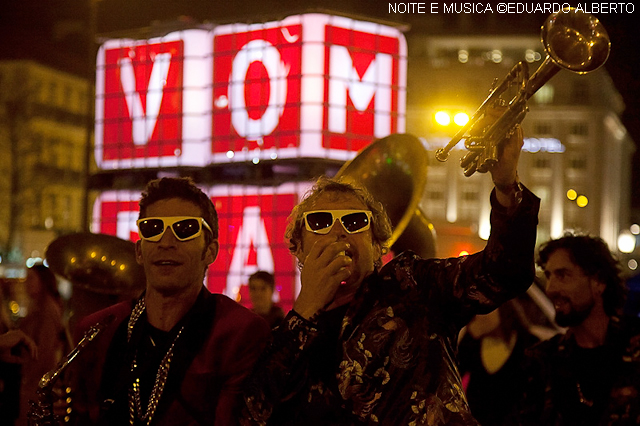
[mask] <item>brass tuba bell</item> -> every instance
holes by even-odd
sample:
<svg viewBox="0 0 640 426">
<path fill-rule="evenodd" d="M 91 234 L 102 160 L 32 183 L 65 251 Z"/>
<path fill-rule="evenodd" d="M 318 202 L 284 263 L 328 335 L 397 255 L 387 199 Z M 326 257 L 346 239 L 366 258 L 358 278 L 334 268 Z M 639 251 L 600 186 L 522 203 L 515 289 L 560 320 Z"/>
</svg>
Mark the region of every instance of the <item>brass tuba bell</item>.
<svg viewBox="0 0 640 426">
<path fill-rule="evenodd" d="M 424 258 L 434 257 L 436 252 L 436 238 L 433 226 L 419 206 L 426 185 L 428 156 L 427 151 L 421 142 L 414 136 L 406 134 L 394 134 L 375 141 L 359 152 L 357 156 L 343 165 L 337 173 L 336 177 L 354 181 L 367 189 L 375 199 L 383 204 L 393 226 L 393 233 L 387 245 L 397 254 L 409 248 Z"/>
</svg>

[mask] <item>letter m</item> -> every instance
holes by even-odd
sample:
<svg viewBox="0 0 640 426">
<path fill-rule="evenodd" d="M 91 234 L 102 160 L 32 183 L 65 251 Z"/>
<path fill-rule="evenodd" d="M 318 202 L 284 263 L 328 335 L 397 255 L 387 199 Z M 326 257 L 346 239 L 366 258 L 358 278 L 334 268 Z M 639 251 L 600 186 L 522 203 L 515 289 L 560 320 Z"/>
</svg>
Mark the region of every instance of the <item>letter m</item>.
<svg viewBox="0 0 640 426">
<path fill-rule="evenodd" d="M 363 73 L 359 74 L 357 70 L 352 57 L 347 47 L 333 44 L 330 49 L 328 112 L 328 128 L 330 132 L 343 134 L 347 132 L 348 111 L 347 106 L 348 97 L 357 111 L 364 113 L 374 99 L 374 126 L 373 131 L 376 138 L 388 136 L 391 132 L 392 126 L 390 115 L 393 107 L 392 100 L 393 59 L 392 55 L 383 53 L 376 53 L 374 58 Z"/>
</svg>

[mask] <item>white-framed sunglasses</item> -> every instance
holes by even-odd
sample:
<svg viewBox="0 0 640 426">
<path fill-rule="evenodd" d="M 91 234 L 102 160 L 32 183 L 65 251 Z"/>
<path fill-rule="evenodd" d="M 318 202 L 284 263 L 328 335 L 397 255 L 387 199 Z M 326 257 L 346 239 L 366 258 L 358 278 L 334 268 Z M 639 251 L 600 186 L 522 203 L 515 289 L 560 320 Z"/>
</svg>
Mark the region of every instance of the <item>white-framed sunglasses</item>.
<svg viewBox="0 0 640 426">
<path fill-rule="evenodd" d="M 372 212 L 367 210 L 316 210 L 303 213 L 303 219 L 307 230 L 314 233 L 321 234 L 326 234 L 330 232 L 335 221 L 339 220 L 346 232 L 352 234 L 367 231 L 370 227 L 372 216 Z"/>
<path fill-rule="evenodd" d="M 144 240 L 152 242 L 160 241 L 168 228 L 171 228 L 176 238 L 180 241 L 186 241 L 194 239 L 201 235 L 203 227 L 212 232 L 208 223 L 202 217 L 182 216 L 172 216 L 170 217 L 148 217 L 137 220 L 137 224 L 139 232 L 139 236 Z"/>
</svg>

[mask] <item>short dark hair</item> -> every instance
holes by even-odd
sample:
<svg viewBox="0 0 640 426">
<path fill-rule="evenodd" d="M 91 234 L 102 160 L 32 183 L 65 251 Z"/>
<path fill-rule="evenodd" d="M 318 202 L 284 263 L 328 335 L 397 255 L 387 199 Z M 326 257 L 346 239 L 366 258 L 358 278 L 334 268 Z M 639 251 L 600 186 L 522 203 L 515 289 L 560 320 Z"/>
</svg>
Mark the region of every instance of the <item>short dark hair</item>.
<svg viewBox="0 0 640 426">
<path fill-rule="evenodd" d="M 212 235 L 205 231 L 205 240 L 208 246 L 213 240 L 218 239 L 218 216 L 215 208 L 209 196 L 204 193 L 194 182 L 190 177 L 164 177 L 149 182 L 142 193 L 139 203 L 140 212 L 138 218 L 143 218 L 147 217 L 147 208 L 152 204 L 159 201 L 168 199 L 177 198 L 190 202 L 198 206 L 202 212 L 202 216 L 212 229 Z"/>
<path fill-rule="evenodd" d="M 611 252 L 606 242 L 600 237 L 583 234 L 565 233 L 561 238 L 549 241 L 540 247 L 537 263 L 540 267 L 545 268 L 550 256 L 559 249 L 565 249 L 574 263 L 581 268 L 587 276 L 594 277 L 606 285 L 603 295 L 603 307 L 608 316 L 619 314 L 624 305 L 626 298 L 626 287 L 622 277 L 620 263 Z"/>
<path fill-rule="evenodd" d="M 337 178 L 330 178 L 326 176 L 321 176 L 307 193 L 299 204 L 295 206 L 289 216 L 289 221 L 285 233 L 285 237 L 289 242 L 289 249 L 294 255 L 301 244 L 304 226 L 303 217 L 303 213 L 307 211 L 320 196 L 325 193 L 335 193 L 352 195 L 362 202 L 372 213 L 373 217 L 371 224 L 374 242 L 379 244 L 384 255 L 388 252 L 387 242 L 392 235 L 392 228 L 390 220 L 381 203 L 375 200 L 368 190 L 364 187 L 353 182 Z"/>
<path fill-rule="evenodd" d="M 259 270 L 252 274 L 249 278 L 249 282 L 254 279 L 258 279 L 263 281 L 269 285 L 272 290 L 275 286 L 275 279 L 273 275 L 273 274 L 263 270 Z"/>
</svg>

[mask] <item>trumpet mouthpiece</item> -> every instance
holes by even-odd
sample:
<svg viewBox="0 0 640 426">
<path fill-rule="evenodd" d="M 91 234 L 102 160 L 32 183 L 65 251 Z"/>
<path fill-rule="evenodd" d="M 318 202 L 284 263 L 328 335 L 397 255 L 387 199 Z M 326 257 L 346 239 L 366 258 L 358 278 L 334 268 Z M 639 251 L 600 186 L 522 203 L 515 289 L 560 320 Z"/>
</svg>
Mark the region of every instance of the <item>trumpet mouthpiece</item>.
<svg viewBox="0 0 640 426">
<path fill-rule="evenodd" d="M 441 148 L 437 150 L 435 156 L 438 161 L 444 162 L 448 159 L 449 155 L 449 152 L 444 150 L 445 149 Z"/>
</svg>

